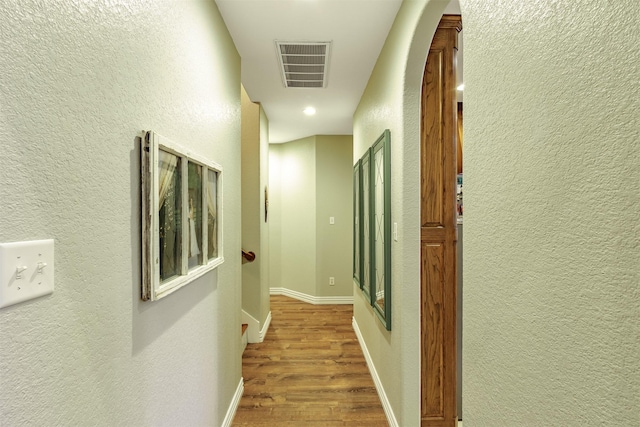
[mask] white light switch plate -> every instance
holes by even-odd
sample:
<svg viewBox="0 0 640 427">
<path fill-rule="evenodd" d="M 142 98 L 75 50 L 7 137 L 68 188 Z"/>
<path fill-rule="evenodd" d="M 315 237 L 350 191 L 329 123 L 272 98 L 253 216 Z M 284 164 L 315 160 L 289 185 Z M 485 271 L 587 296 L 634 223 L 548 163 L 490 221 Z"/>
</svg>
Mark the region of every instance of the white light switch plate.
<svg viewBox="0 0 640 427">
<path fill-rule="evenodd" d="M 52 293 L 54 289 L 54 239 L 0 244 L 0 307 L 4 307 Z"/>
</svg>

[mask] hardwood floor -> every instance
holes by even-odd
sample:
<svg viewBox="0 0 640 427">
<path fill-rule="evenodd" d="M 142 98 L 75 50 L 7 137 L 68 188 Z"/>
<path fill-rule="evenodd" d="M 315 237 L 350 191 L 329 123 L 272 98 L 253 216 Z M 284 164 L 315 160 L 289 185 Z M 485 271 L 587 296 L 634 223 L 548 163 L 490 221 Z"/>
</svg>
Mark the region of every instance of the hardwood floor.
<svg viewBox="0 0 640 427">
<path fill-rule="evenodd" d="M 244 393 L 231 426 L 272 427 L 318 427 L 349 426 L 386 427 L 388 424 L 360 347 L 352 327 L 352 305 L 313 305 L 283 296 L 271 296 L 272 323 L 263 343 L 248 344 L 243 356 Z"/>
</svg>

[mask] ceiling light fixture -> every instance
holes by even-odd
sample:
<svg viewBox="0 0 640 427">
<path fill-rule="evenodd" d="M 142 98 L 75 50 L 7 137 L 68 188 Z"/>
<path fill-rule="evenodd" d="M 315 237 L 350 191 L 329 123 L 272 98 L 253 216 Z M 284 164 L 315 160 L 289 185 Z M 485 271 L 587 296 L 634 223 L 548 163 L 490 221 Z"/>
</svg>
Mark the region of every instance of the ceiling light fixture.
<svg viewBox="0 0 640 427">
<path fill-rule="evenodd" d="M 462 85 L 461 83 L 458 87 L 457 85 L 457 90 L 459 91 L 463 91 L 464 89 L 464 82 Z"/>
<path fill-rule="evenodd" d="M 316 110 L 314 107 L 310 106 L 308 107 L 306 107 L 303 111 L 305 115 L 310 116 L 315 115 L 316 111 Z"/>
</svg>

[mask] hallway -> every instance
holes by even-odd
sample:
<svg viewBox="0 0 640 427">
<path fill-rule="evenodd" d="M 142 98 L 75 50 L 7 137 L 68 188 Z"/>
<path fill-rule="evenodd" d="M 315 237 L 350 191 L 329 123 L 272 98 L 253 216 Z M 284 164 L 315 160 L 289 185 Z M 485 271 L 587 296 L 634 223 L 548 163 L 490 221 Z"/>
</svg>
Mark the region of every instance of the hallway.
<svg viewBox="0 0 640 427">
<path fill-rule="evenodd" d="M 242 374 L 245 382 L 245 389 L 232 426 L 277 427 L 312 426 L 388 426 L 386 418 L 351 323 L 353 312 L 353 305 L 312 305 L 282 296 L 271 296 L 272 323 L 263 343 L 248 344 L 243 356 Z"/>
</svg>

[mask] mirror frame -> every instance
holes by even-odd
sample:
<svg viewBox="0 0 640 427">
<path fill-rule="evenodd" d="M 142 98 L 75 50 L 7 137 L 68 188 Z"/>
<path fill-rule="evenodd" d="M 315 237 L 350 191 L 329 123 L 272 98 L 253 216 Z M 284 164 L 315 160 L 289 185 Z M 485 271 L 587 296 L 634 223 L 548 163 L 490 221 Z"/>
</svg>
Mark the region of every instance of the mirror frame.
<svg viewBox="0 0 640 427">
<path fill-rule="evenodd" d="M 362 222 L 360 217 L 361 211 L 361 200 L 362 194 L 361 160 L 358 160 L 354 166 L 353 175 L 353 280 L 361 290 L 362 288 L 361 277 L 363 264 L 362 259 Z"/>
<path fill-rule="evenodd" d="M 370 237 L 371 245 L 371 301 L 375 311 L 387 330 L 391 330 L 391 198 L 391 190 L 390 185 L 391 181 L 390 142 L 390 132 L 387 128 L 371 147 L 371 160 L 372 164 L 371 171 L 371 216 L 373 224 Z M 376 245 L 376 219 L 381 217 L 381 236 L 383 240 L 382 245 Z M 383 305 L 378 304 L 377 295 L 381 292 L 376 288 L 380 271 L 382 276 L 381 288 Z M 381 171 L 377 170 L 378 164 L 376 160 L 376 155 L 382 155 Z M 381 176 L 382 184 L 375 180 L 376 176 Z M 379 202 L 376 197 L 381 195 L 383 200 Z M 382 265 L 377 264 L 381 258 Z"/>
<path fill-rule="evenodd" d="M 367 298 L 375 313 L 387 330 L 391 331 L 391 248 L 392 244 L 391 235 L 391 186 L 390 131 L 387 129 L 354 165 L 353 180 L 353 246 L 353 278 Z M 376 218 L 382 218 L 382 245 L 376 246 Z M 382 155 L 381 171 L 376 171 L 376 155 Z M 382 276 L 380 289 L 376 290 L 376 277 Z M 381 183 L 375 183 L 376 172 L 381 173 Z M 383 304 L 378 304 L 377 297 L 381 292 Z"/>
<path fill-rule="evenodd" d="M 371 232 L 373 223 L 372 218 L 371 191 L 372 187 L 371 182 L 371 148 L 369 148 L 360 160 L 360 222 L 361 226 L 360 231 L 360 241 L 361 275 L 360 286 L 362 291 L 372 305 L 373 303 L 373 295 L 371 291 L 372 285 L 372 278 L 371 251 L 372 247 L 371 236 Z M 369 221 L 364 221 L 367 216 Z M 365 177 L 367 186 L 365 189 Z"/>
</svg>

